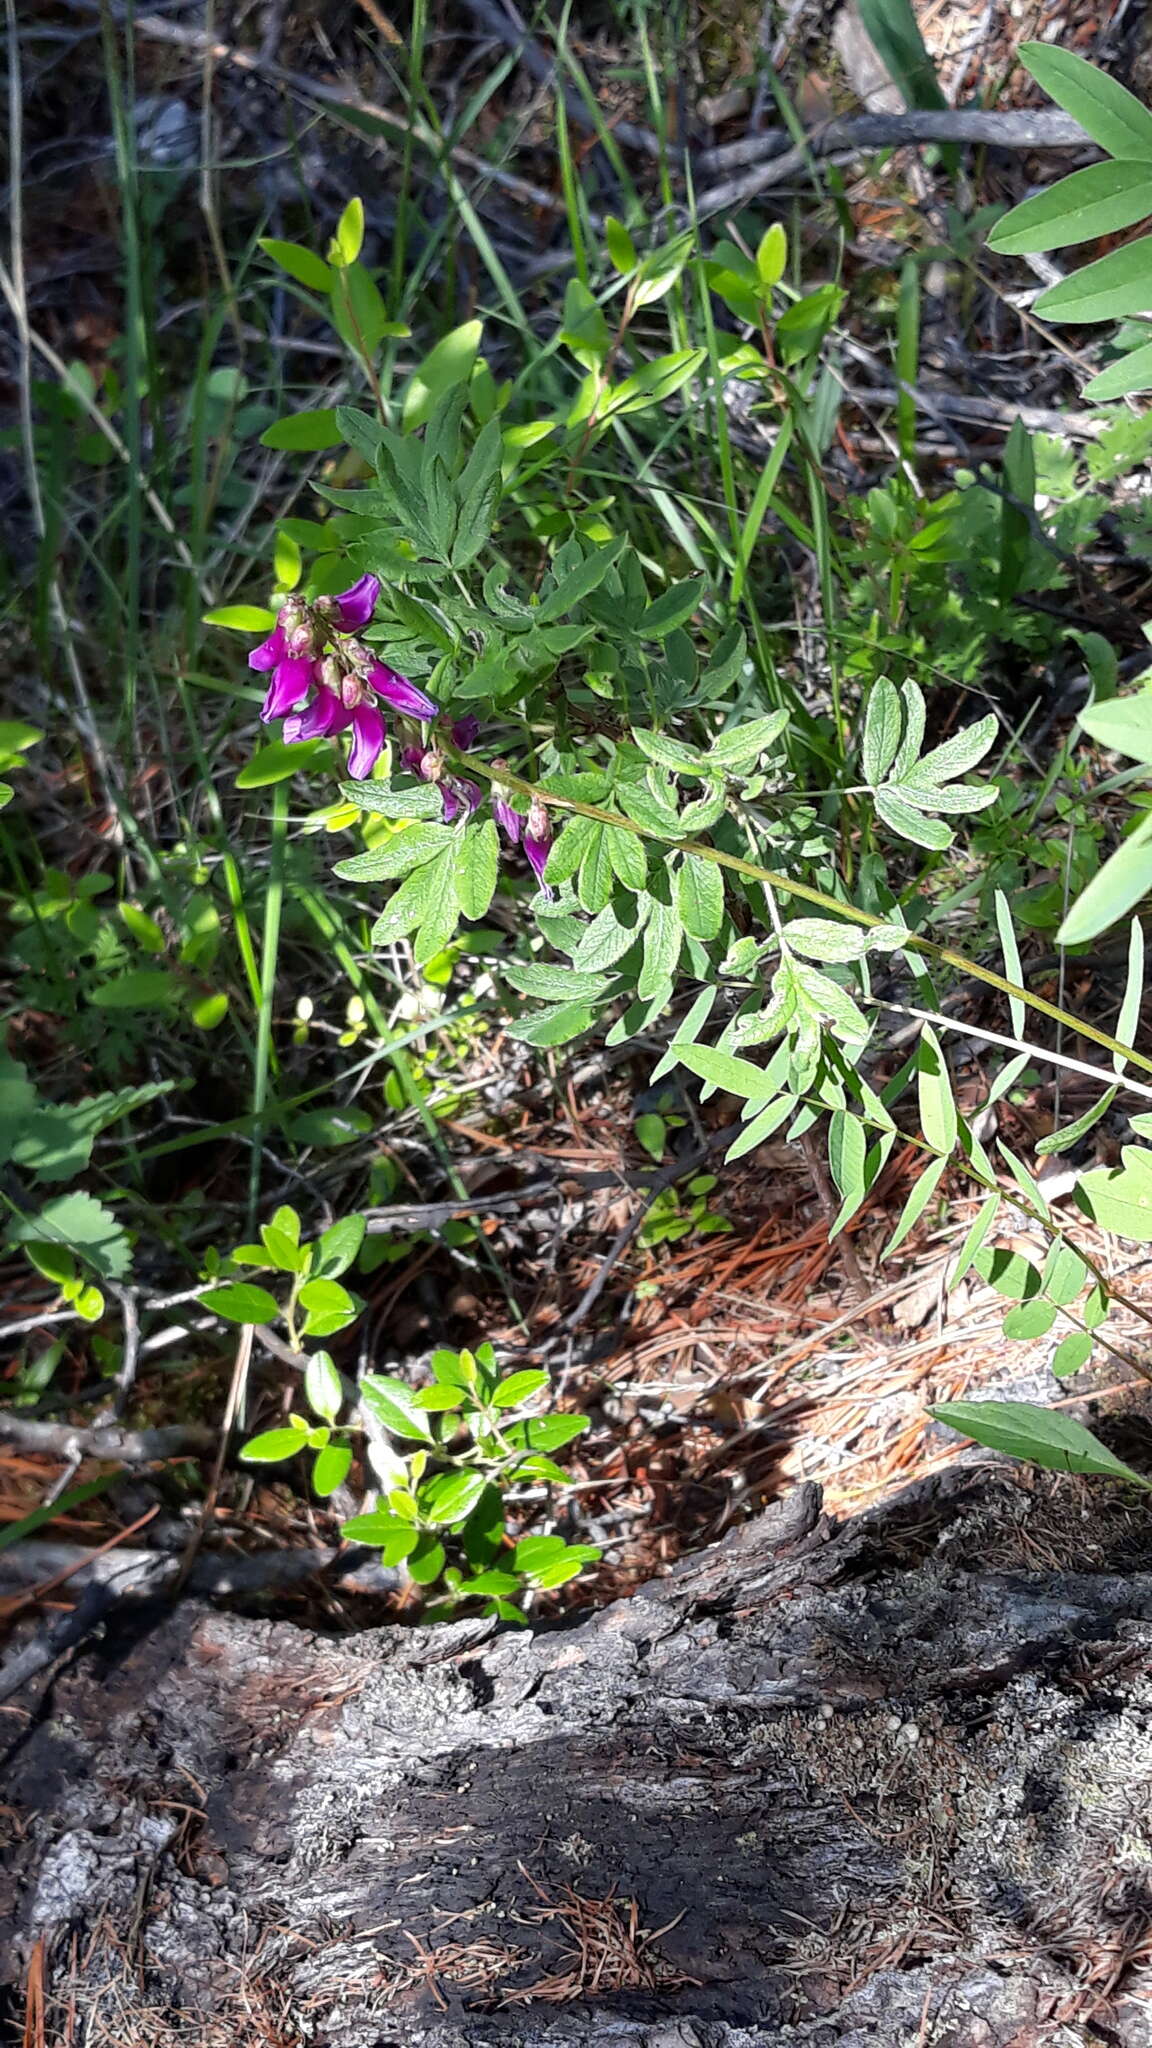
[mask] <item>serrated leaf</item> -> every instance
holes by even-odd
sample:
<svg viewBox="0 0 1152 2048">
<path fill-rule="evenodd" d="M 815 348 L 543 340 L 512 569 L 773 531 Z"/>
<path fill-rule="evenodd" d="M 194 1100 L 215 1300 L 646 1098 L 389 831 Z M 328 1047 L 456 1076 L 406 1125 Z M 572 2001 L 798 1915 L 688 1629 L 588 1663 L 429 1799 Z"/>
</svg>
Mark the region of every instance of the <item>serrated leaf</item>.
<svg viewBox="0 0 1152 2048">
<path fill-rule="evenodd" d="M 333 872 L 342 879 L 361 880 L 393 880 L 401 878 L 455 844 L 456 836 L 451 827 L 429 822 L 415 822 L 406 829 L 366 852 L 335 863 Z"/>
<path fill-rule="evenodd" d="M 753 762 L 770 749 L 786 730 L 789 720 L 789 712 L 783 708 L 767 716 L 730 729 L 714 740 L 706 758 L 709 765 L 734 771 L 744 764 Z"/>
<path fill-rule="evenodd" d="M 691 853 L 682 856 L 676 879 L 676 900 L 680 918 L 686 931 L 693 937 L 706 944 L 717 937 L 723 924 L 725 905 L 725 896 L 723 875 L 718 865 Z"/>
<path fill-rule="evenodd" d="M 1052 1470 L 1122 1479 L 1147 1489 L 1152 1482 L 1115 1457 L 1088 1429 L 1065 1414 L 1023 1402 L 954 1402 L 935 1405 L 929 1412 L 937 1419 L 984 1446 Z"/>
<path fill-rule="evenodd" d="M 862 928 L 825 919 L 799 918 L 788 922 L 783 928 L 782 936 L 786 945 L 807 958 L 824 963 L 841 964 L 852 962 L 862 958 L 866 950 L 867 934 Z"/>
<path fill-rule="evenodd" d="M 507 1027 L 509 1036 L 517 1042 L 540 1048 L 549 1048 L 568 1043 L 588 1029 L 596 1022 L 596 1010 L 585 1002 L 572 1001 L 532 1018 L 520 1019 Z"/>
<path fill-rule="evenodd" d="M 468 824 L 458 844 L 456 856 L 456 887 L 461 913 L 470 920 L 478 920 L 486 914 L 496 890 L 499 861 L 499 844 L 496 826 L 492 819 L 487 818 L 478 824 Z"/>
<path fill-rule="evenodd" d="M 639 835 L 621 827 L 603 826 L 604 846 L 614 873 L 624 886 L 633 891 L 644 891 L 648 878 L 648 864 L 643 842 Z"/>
<path fill-rule="evenodd" d="M 649 1000 L 672 977 L 678 961 L 684 934 L 684 929 L 678 908 L 653 896 L 644 929 L 643 946 L 643 963 L 637 985 L 637 994 L 642 1001 Z"/>
<path fill-rule="evenodd" d="M 7 1228 L 8 1240 L 14 1243 L 40 1242 L 68 1247 L 107 1281 L 125 1278 L 131 1263 L 131 1250 L 126 1232 L 114 1213 L 85 1191 L 76 1190 L 52 1199 L 38 1214 L 22 1214 L 12 1219 Z"/>
</svg>

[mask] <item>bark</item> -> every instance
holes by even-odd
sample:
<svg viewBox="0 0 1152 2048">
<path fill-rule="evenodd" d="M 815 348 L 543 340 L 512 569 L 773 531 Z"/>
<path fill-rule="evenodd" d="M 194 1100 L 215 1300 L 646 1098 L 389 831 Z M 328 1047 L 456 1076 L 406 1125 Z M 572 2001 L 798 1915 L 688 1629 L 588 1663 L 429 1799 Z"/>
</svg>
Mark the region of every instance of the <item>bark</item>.
<svg viewBox="0 0 1152 2048">
<path fill-rule="evenodd" d="M 1025 2048 L 1152 2044 L 1152 1542 L 1145 1508 L 1092 1482 L 966 1467 L 838 1528 L 821 1515 L 815 1488 L 798 1492 L 634 1596 L 577 1625 L 521 1635 L 477 1623 L 328 1637 L 191 1604 L 118 1609 L 102 1642 L 1 1712 L 0 1822 L 8 1836 L 0 1889 L 0 1959 L 14 2041 L 42 1998 L 45 2043 L 426 2048 L 583 2044 L 581 2048 Z"/>
</svg>

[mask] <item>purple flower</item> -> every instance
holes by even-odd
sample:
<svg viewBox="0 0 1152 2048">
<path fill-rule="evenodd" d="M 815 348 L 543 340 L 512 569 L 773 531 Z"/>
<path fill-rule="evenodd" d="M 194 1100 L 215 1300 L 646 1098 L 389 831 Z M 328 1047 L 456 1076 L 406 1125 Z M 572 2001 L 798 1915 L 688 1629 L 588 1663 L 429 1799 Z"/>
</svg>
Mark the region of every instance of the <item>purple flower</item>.
<svg viewBox="0 0 1152 2048">
<path fill-rule="evenodd" d="M 372 619 L 380 589 L 379 578 L 366 573 L 344 592 L 335 596 L 328 601 L 333 613 L 337 629 L 343 632 L 354 632 L 364 627 Z"/>
<path fill-rule="evenodd" d="M 285 657 L 288 651 L 285 630 L 282 624 L 277 624 L 271 635 L 262 643 L 248 654 L 248 666 L 256 672 L 267 672 L 273 670 Z"/>
<path fill-rule="evenodd" d="M 519 845 L 525 820 L 512 806 L 505 797 L 494 792 L 492 802 L 493 815 L 497 824 L 502 830 L 510 845 Z"/>
<path fill-rule="evenodd" d="M 363 701 L 351 711 L 353 738 L 348 761 L 349 772 L 353 780 L 365 779 L 370 775 L 383 749 L 386 731 L 384 718 L 376 706 Z"/>
<path fill-rule="evenodd" d="M 401 765 L 405 771 L 425 781 L 430 779 L 425 769 L 426 760 L 430 758 L 423 747 L 416 745 L 409 745 L 402 748 L 400 757 Z"/>
<path fill-rule="evenodd" d="M 312 703 L 305 711 L 295 713 L 285 719 L 283 737 L 290 744 L 333 735 L 346 729 L 353 720 L 353 715 L 330 688 L 320 685 Z"/>
<path fill-rule="evenodd" d="M 523 848 L 528 861 L 543 891 L 551 898 L 554 893 L 544 879 L 544 872 L 553 840 L 552 825 L 545 806 L 538 797 L 533 796 L 523 834 Z"/>
<path fill-rule="evenodd" d="M 299 656 L 288 656 L 278 660 L 260 713 L 261 721 L 269 722 L 290 712 L 305 699 L 317 675 L 319 664 L 310 658 Z"/>
<path fill-rule="evenodd" d="M 468 714 L 451 725 L 451 737 L 453 742 L 461 751 L 468 752 L 473 748 L 480 732 L 480 720 L 475 714 Z"/>
<path fill-rule="evenodd" d="M 482 802 L 482 792 L 476 783 L 466 778 L 455 778 L 449 783 L 442 784 L 443 821 L 450 824 L 463 810 L 470 817 Z"/>
<path fill-rule="evenodd" d="M 409 680 L 383 664 L 375 664 L 366 677 L 367 687 L 400 714 L 423 720 L 429 720 L 438 716 L 438 707 L 430 697 Z"/>
</svg>

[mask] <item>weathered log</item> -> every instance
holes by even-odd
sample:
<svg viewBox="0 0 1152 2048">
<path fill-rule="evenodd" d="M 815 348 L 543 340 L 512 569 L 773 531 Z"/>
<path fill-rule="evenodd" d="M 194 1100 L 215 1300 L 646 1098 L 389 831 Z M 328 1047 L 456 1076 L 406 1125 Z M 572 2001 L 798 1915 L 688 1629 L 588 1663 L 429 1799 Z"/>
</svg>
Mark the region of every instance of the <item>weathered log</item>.
<svg viewBox="0 0 1152 2048">
<path fill-rule="evenodd" d="M 1028 2048 L 1152 2044 L 1152 1531 L 1144 1508 L 1093 1483 L 966 1466 L 837 1528 L 809 1486 L 638 1593 L 578 1625 L 522 1634 L 478 1622 L 327 1637 L 188 1605 L 123 1617 L 40 1697 L 10 1702 L 0 1800 L 10 1829 L 0 1882 L 0 1975 L 8 1978 L 11 2039 L 21 2039 L 27 1974 L 44 1987 L 45 2042 L 360 2048 L 542 2048 L 559 2043 L 601 2048 Z"/>
</svg>

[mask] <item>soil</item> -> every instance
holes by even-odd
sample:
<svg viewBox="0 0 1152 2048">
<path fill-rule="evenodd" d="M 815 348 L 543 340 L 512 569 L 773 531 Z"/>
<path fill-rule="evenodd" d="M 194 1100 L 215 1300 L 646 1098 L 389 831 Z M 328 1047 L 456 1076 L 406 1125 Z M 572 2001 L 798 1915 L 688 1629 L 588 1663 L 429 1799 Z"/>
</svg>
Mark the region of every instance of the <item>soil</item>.
<svg viewBox="0 0 1152 2048">
<path fill-rule="evenodd" d="M 45 2043 L 314 2043 L 316 2048 L 480 2048 L 481 2044 L 646 2043 L 648 2048 L 757 2048 L 769 2043 L 927 2048 L 1071 2048 L 1074 2043 L 1152 2044 L 1152 1529 L 1143 1506 L 1093 1483 L 966 1464 L 837 1526 L 810 1485 L 593 1619 L 549 1631 L 497 1633 L 489 1621 L 328 1637 L 188 1605 L 116 1613 L 102 1641 L 61 1670 L 37 1702 L 20 1694 L 0 1784 L 9 1832 L 0 1891 L 0 1971 L 42 1987 Z"/>
</svg>

